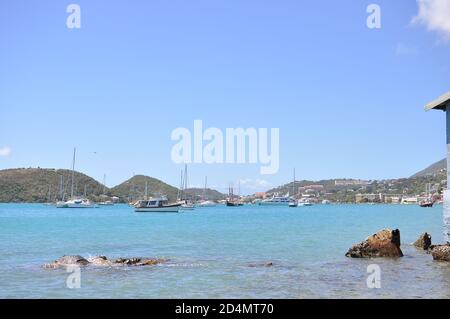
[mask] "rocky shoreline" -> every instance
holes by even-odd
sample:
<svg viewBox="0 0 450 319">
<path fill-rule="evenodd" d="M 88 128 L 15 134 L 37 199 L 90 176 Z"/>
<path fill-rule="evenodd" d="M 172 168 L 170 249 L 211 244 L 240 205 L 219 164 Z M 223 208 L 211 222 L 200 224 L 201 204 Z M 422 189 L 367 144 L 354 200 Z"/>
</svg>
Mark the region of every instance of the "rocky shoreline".
<svg viewBox="0 0 450 319">
<path fill-rule="evenodd" d="M 351 258 L 400 258 L 404 256 L 400 246 L 401 246 L 400 230 L 384 229 L 370 236 L 363 241 L 352 246 L 344 256 Z M 138 267 L 153 266 L 166 263 L 170 261 L 169 259 L 146 258 L 142 257 L 124 258 L 110 259 L 105 256 L 97 256 L 86 258 L 79 255 L 68 255 L 61 257 L 50 263 L 42 265 L 46 269 L 55 269 L 72 266 L 77 266 L 82 267 L 89 266 L 112 267 L 120 267 L 131 266 Z M 441 261 L 450 262 L 450 243 L 439 245 L 433 245 L 431 235 L 425 232 L 411 245 L 430 254 L 435 261 Z M 274 267 L 274 262 L 264 262 L 260 263 L 248 264 L 247 266 L 251 268 L 268 267 Z"/>
<path fill-rule="evenodd" d="M 348 251 L 345 256 L 352 258 L 397 258 L 404 257 L 400 247 L 400 232 L 397 228 L 396 230 L 384 229 L 369 237 L 362 242 L 351 247 Z M 433 260 L 440 261 L 450 262 L 450 244 L 433 245 L 431 235 L 426 232 L 419 236 L 419 238 L 412 244 L 418 249 L 423 250 L 432 255 Z"/>
</svg>

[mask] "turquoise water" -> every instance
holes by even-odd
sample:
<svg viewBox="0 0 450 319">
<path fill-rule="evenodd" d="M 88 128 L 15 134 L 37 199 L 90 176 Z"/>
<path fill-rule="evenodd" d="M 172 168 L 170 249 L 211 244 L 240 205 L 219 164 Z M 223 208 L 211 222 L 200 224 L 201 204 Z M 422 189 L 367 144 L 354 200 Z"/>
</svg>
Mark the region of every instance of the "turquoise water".
<svg viewBox="0 0 450 319">
<path fill-rule="evenodd" d="M 416 206 L 374 205 L 322 205 L 295 208 L 246 206 L 237 208 L 218 207 L 212 208 L 200 208 L 195 211 L 177 214 L 138 214 L 126 205 L 79 210 L 58 209 L 38 204 L 0 204 L 0 298 L 276 298 L 450 298 L 450 264 L 433 262 L 431 256 L 417 250 L 410 245 L 420 233 L 427 231 L 431 233 L 435 242 L 442 242 L 442 205 L 427 210 Z M 40 266 L 67 254 L 94 255 L 105 255 L 112 258 L 135 256 L 169 258 L 169 263 L 147 268 L 104 268 L 88 267 L 81 270 L 81 289 L 66 289 L 67 273 L 63 270 L 46 270 Z M 344 256 L 349 247 L 384 227 L 400 228 L 405 257 L 400 259 L 354 260 Z M 381 289 L 368 289 L 366 283 L 368 265 L 374 263 L 381 266 Z M 271 261 L 275 267 L 249 267 Z"/>
</svg>

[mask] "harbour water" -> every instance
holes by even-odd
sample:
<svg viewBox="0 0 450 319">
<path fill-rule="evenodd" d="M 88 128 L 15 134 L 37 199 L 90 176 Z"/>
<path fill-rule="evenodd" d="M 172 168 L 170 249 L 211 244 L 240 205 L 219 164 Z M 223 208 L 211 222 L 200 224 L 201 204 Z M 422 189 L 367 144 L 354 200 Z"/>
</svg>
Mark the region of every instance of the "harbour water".
<svg viewBox="0 0 450 319">
<path fill-rule="evenodd" d="M 221 207 L 202 208 L 179 214 L 138 214 L 125 204 L 96 209 L 66 210 L 38 204 L 0 204 L 0 298 L 446 298 L 450 297 L 450 265 L 433 261 L 431 256 L 412 247 L 411 243 L 424 231 L 432 233 L 434 242 L 442 242 L 442 206 L 426 209 L 415 206 L 387 205 L 320 205 L 299 208 L 246 206 L 233 208 Z M 81 289 L 66 288 L 67 273 L 63 270 L 45 270 L 41 265 L 68 254 L 81 256 L 105 255 L 112 258 L 135 256 L 169 258 L 169 263 L 151 267 L 105 268 L 87 267 L 81 270 Z M 405 257 L 398 259 L 354 260 L 344 256 L 349 247 L 377 231 L 387 227 L 400 229 Z M 381 266 L 381 289 L 367 289 L 367 267 L 370 263 Z M 274 267 L 263 267 L 266 262 L 273 262 Z"/>
</svg>

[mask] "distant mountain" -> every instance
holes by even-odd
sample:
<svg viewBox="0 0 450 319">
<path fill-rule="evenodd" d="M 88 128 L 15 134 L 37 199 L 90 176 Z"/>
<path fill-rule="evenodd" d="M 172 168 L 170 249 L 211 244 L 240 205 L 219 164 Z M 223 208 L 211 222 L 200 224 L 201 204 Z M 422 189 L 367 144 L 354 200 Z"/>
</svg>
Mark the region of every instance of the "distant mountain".
<svg viewBox="0 0 450 319">
<path fill-rule="evenodd" d="M 64 193 L 66 199 L 70 197 L 71 189 L 71 180 L 72 172 L 68 170 L 45 169 L 39 168 L 22 168 L 18 169 L 14 169 L 0 170 L 0 202 L 43 202 L 54 201 L 60 199 Z M 100 196 L 103 192 L 103 185 L 87 175 L 75 171 L 74 188 L 75 195 L 84 195 L 84 190 L 90 196 Z M 61 175 L 63 178 L 62 193 L 61 190 Z"/>
<path fill-rule="evenodd" d="M 119 196 L 123 201 L 142 199 L 145 195 L 145 186 L 147 181 L 148 196 L 156 196 L 165 195 L 171 200 L 177 199 L 178 189 L 159 180 L 154 178 L 142 175 L 136 175 L 128 180 L 112 188 L 110 191 L 113 196 Z"/>
<path fill-rule="evenodd" d="M 413 178 L 422 177 L 434 175 L 441 173 L 442 173 L 443 170 L 446 170 L 446 159 L 441 160 L 431 165 L 425 169 L 417 173 L 410 177 Z"/>
<path fill-rule="evenodd" d="M 224 194 L 212 189 L 207 188 L 205 191 L 205 197 L 207 200 L 211 200 L 215 201 L 222 200 L 226 199 L 227 195 Z M 186 190 L 186 192 L 189 197 L 193 197 L 194 199 L 198 200 L 202 199 L 204 190 L 201 188 L 190 188 Z"/>
</svg>

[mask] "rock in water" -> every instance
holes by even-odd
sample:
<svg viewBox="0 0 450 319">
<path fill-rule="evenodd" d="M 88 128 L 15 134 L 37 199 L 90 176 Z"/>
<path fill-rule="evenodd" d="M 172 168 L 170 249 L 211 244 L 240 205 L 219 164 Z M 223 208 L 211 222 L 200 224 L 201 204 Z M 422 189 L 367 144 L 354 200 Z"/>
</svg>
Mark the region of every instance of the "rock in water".
<svg viewBox="0 0 450 319">
<path fill-rule="evenodd" d="M 97 266 L 111 266 L 113 263 L 109 260 L 108 260 L 106 256 L 95 256 L 88 259 L 88 260 L 92 265 Z"/>
<path fill-rule="evenodd" d="M 48 268 L 52 269 L 67 266 L 77 265 L 78 266 L 85 266 L 89 264 L 89 261 L 84 258 L 83 257 L 78 255 L 73 255 L 75 256 L 64 256 L 60 258 L 49 264 L 44 265 L 44 268 Z"/>
<path fill-rule="evenodd" d="M 448 245 L 437 245 L 432 247 L 431 249 L 431 253 L 433 257 L 434 260 L 439 261 L 444 261 L 449 262 L 450 260 L 450 245 L 446 244 Z"/>
<path fill-rule="evenodd" d="M 425 250 L 428 250 L 432 244 L 432 240 L 431 236 L 427 233 L 425 231 L 425 233 L 421 235 L 418 239 L 413 245 L 418 248 Z"/>
<path fill-rule="evenodd" d="M 51 263 L 43 265 L 44 268 L 50 269 L 54 269 L 59 268 L 65 266 L 69 266 L 73 265 L 84 266 L 90 265 L 95 266 L 151 266 L 161 264 L 169 261 L 166 259 L 138 258 L 121 258 L 114 260 L 110 260 L 104 256 L 98 256 L 92 257 L 87 260 L 81 256 L 64 256 Z"/>
<path fill-rule="evenodd" d="M 398 229 L 396 230 L 385 229 L 371 236 L 364 241 L 354 246 L 346 253 L 346 257 L 357 258 L 389 257 L 402 257 L 403 254 L 400 248 L 400 232 Z"/>
<path fill-rule="evenodd" d="M 169 260 L 161 259 L 141 258 L 119 258 L 114 261 L 115 265 L 134 266 L 149 266 L 156 265 L 167 262 Z"/>
</svg>

